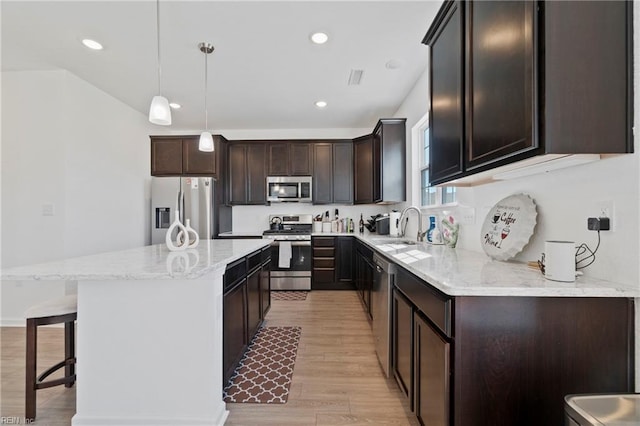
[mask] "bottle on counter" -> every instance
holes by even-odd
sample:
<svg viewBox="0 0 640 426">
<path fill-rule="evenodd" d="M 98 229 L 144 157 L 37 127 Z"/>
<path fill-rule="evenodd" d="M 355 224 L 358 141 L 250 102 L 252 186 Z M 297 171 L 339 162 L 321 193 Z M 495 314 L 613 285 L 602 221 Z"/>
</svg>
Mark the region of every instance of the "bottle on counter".
<svg viewBox="0 0 640 426">
<path fill-rule="evenodd" d="M 347 232 L 351 233 L 354 233 L 354 223 L 353 219 L 349 219 L 349 231 Z"/>
<path fill-rule="evenodd" d="M 362 234 L 364 233 L 364 224 L 363 215 L 361 212 L 361 215 L 359 223 L 359 233 Z"/>
<path fill-rule="evenodd" d="M 436 216 L 430 214 L 429 219 L 429 227 L 426 234 L 426 238 L 427 242 L 431 243 L 435 242 L 433 240 L 433 234 L 435 229 L 436 231 Z"/>
</svg>

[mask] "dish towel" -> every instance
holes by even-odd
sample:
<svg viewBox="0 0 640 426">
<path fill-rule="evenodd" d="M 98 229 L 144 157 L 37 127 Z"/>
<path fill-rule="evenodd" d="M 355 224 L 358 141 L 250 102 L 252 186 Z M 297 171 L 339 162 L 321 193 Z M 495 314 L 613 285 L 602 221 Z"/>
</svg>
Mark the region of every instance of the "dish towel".
<svg viewBox="0 0 640 426">
<path fill-rule="evenodd" d="M 292 257 L 292 253 L 291 242 L 287 241 L 279 241 L 279 255 L 278 268 L 290 268 L 290 262 Z"/>
</svg>

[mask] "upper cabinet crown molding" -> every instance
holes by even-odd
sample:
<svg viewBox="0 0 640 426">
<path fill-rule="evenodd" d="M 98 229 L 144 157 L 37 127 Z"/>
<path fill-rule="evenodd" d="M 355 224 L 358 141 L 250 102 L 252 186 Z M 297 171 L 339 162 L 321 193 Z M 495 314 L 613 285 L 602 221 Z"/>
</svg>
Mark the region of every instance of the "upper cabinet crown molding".
<svg viewBox="0 0 640 426">
<path fill-rule="evenodd" d="M 584 1 L 561 2 L 501 1 L 448 1 L 444 3 L 422 42 L 430 46 L 430 183 L 439 184 L 539 155 L 550 154 L 617 154 L 633 152 L 632 119 L 632 2 Z"/>
</svg>

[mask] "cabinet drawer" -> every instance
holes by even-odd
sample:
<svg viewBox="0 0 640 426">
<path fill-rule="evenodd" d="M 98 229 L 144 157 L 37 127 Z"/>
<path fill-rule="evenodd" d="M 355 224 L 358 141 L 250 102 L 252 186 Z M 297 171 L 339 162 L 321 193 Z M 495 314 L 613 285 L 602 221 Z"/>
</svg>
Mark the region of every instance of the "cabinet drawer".
<svg viewBox="0 0 640 426">
<path fill-rule="evenodd" d="M 335 268 L 335 259 L 333 258 L 315 258 L 314 256 L 313 263 L 313 267 L 316 268 Z"/>
<path fill-rule="evenodd" d="M 259 251 L 254 252 L 247 256 L 247 269 L 249 272 L 260 266 L 262 262 L 261 253 L 260 249 Z"/>
<path fill-rule="evenodd" d="M 319 247 L 321 248 L 314 247 L 313 250 L 313 254 L 314 258 L 320 257 L 327 258 L 333 258 L 335 253 L 335 249 L 332 247 Z"/>
<path fill-rule="evenodd" d="M 312 274 L 313 281 L 319 283 L 334 283 L 335 269 L 315 269 L 314 267 Z"/>
<path fill-rule="evenodd" d="M 226 291 L 232 288 L 237 282 L 246 277 L 246 258 L 244 257 L 228 265 L 225 271 L 223 279 L 224 285 L 224 290 Z"/>
<path fill-rule="evenodd" d="M 271 247 L 269 246 L 264 248 L 261 251 L 261 261 L 263 264 L 271 260 Z"/>
<path fill-rule="evenodd" d="M 396 279 L 396 286 L 416 307 L 420 311 L 436 326 L 447 336 L 451 337 L 452 333 L 451 320 L 451 309 L 452 299 L 436 290 L 427 283 L 400 268 L 399 268 Z"/>
<path fill-rule="evenodd" d="M 313 237 L 312 241 L 314 247 L 334 247 L 335 238 L 333 237 Z"/>
</svg>

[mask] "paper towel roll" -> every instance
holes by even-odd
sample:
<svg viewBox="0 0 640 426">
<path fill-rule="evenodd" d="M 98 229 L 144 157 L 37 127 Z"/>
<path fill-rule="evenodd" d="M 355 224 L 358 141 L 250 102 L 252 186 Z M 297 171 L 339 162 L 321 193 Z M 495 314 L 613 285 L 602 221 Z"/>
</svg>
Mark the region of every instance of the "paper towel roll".
<svg viewBox="0 0 640 426">
<path fill-rule="evenodd" d="M 399 236 L 400 234 L 400 227 L 399 222 L 401 214 L 400 212 L 390 212 L 389 215 L 389 235 L 393 237 L 394 236 Z"/>
</svg>

